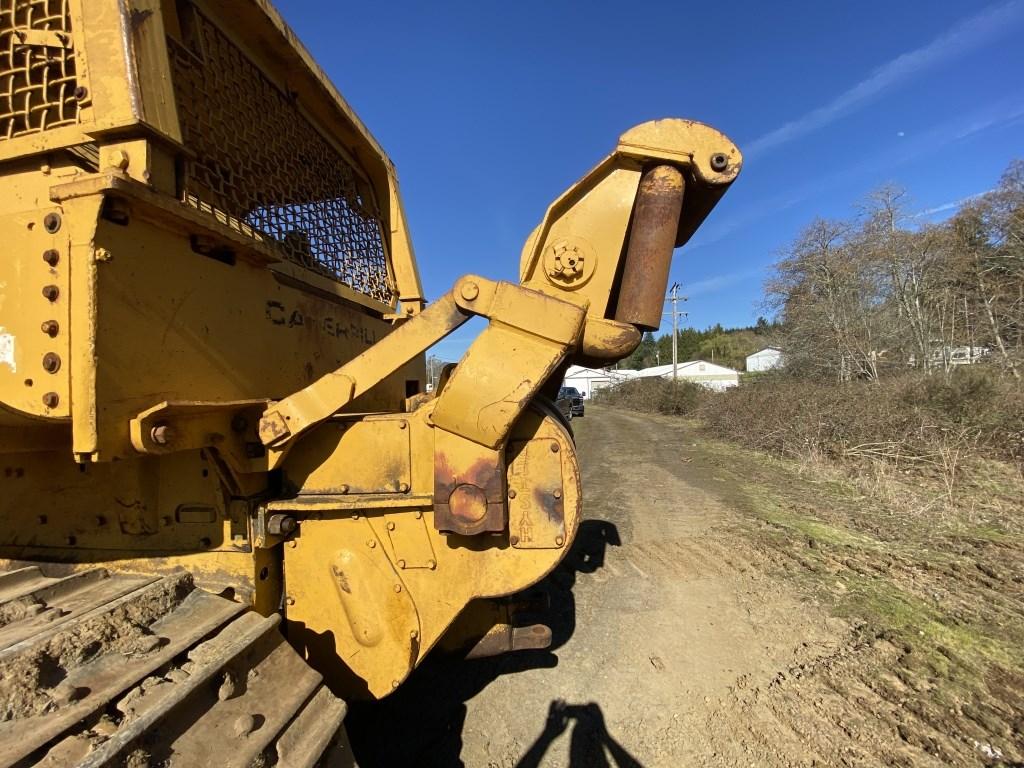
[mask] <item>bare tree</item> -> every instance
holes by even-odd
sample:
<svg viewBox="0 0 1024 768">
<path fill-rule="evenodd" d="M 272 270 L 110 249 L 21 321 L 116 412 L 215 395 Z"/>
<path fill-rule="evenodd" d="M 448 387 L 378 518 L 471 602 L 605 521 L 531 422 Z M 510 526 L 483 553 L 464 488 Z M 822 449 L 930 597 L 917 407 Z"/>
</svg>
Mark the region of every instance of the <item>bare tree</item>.
<svg viewBox="0 0 1024 768">
<path fill-rule="evenodd" d="M 841 381 L 856 378 L 878 379 L 883 365 L 952 371 L 955 355 L 973 362 L 979 350 L 989 350 L 1005 371 L 1019 380 L 1024 362 L 1024 161 L 1012 162 L 995 190 L 965 205 L 948 223 L 917 226 L 907 210 L 907 194 L 897 186 L 882 187 L 860 205 L 860 215 L 848 221 L 814 220 L 782 254 L 766 287 L 767 303 L 781 322 L 781 338 L 790 370 L 815 376 L 830 375 Z"/>
<path fill-rule="evenodd" d="M 850 238 L 852 229 L 848 223 L 817 219 L 808 226 L 776 265 L 776 272 L 766 286 L 770 302 L 781 315 L 787 338 L 787 359 L 790 365 L 821 373 L 826 371 L 842 380 L 858 377 L 877 379 L 877 313 L 873 311 L 879 300 L 877 277 L 864 263 Z"/>
<path fill-rule="evenodd" d="M 906 209 L 906 192 L 900 188 L 888 185 L 871 194 L 863 206 L 865 220 L 861 229 L 862 246 L 868 258 L 874 260 L 884 272 L 889 284 L 882 289 L 892 303 L 891 326 L 888 333 L 890 345 L 912 359 L 917 367 L 928 370 L 935 364 L 936 337 L 938 333 L 941 293 L 935 280 L 942 258 L 942 236 L 933 226 L 912 232 L 901 225 L 910 218 Z M 940 359 L 947 360 L 946 345 L 942 344 L 943 353 Z"/>
<path fill-rule="evenodd" d="M 955 239 L 956 261 L 960 266 L 963 280 L 971 290 L 969 298 L 979 307 L 987 332 L 986 341 L 993 345 L 1004 367 L 1016 378 L 1020 379 L 1020 362 L 1024 281 L 1024 268 L 1021 243 L 1021 219 L 1024 215 L 1024 174 L 1021 163 L 1014 163 L 997 189 L 963 208 L 951 223 Z"/>
</svg>

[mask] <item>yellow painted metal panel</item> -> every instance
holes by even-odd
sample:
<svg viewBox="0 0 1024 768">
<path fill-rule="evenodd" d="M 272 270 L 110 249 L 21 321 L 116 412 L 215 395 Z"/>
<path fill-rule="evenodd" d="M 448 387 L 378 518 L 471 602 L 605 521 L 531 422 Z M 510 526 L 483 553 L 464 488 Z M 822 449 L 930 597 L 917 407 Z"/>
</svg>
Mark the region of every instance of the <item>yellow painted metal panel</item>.
<svg viewBox="0 0 1024 768">
<path fill-rule="evenodd" d="M 435 530 L 432 510 L 330 509 L 325 498 L 321 510 L 307 514 L 302 503 L 277 502 L 277 511 L 292 510 L 301 519 L 298 536 L 283 548 L 289 637 L 294 637 L 313 664 L 327 672 L 349 696 L 384 696 L 397 686 L 436 643 L 465 605 L 475 598 L 513 594 L 544 578 L 568 550 L 579 526 L 581 511 L 579 470 L 571 439 L 560 424 L 532 409 L 517 423 L 512 442 L 538 440 L 551 454 L 552 443 L 558 447 L 563 509 L 564 542 L 549 548 L 516 548 L 509 545 L 508 534 L 480 538 L 442 535 Z M 435 567 L 412 567 L 392 538 L 394 530 L 422 522 L 436 560 Z M 410 422 L 417 425 L 412 444 L 419 447 L 431 428 L 423 419 Z M 364 602 L 348 610 L 355 594 L 362 594 Z M 306 439 L 328 434 L 321 426 Z M 354 456 L 347 461 L 335 454 L 340 464 L 359 460 Z"/>
<path fill-rule="evenodd" d="M 50 84 L 30 82 L 29 110 L 0 112 L 0 225 L 12 254 L 0 266 L 0 454 L 9 470 L 0 479 L 0 556 L 96 562 L 160 570 L 183 565 L 268 614 L 283 606 L 293 639 L 337 687 L 382 696 L 403 680 L 472 599 L 518 592 L 550 572 L 571 545 L 580 517 L 579 474 L 570 437 L 536 398 L 571 359 L 623 357 L 640 338 L 636 324 L 615 321 L 627 245 L 641 232 L 635 213 L 640 175 L 656 161 L 687 180 L 682 214 L 656 221 L 667 247 L 685 242 L 740 170 L 739 152 L 717 131 L 689 121 L 654 121 L 625 133 L 613 153 L 554 203 L 524 250 L 521 286 L 468 276 L 426 310 L 393 166 L 266 0 L 69 2 L 59 20 L 0 31 L 0 42 L 18 33 L 29 64 L 46 54 L 56 77 Z M 475 313 L 490 323 L 437 393 L 424 395 L 424 350 Z"/>
</svg>

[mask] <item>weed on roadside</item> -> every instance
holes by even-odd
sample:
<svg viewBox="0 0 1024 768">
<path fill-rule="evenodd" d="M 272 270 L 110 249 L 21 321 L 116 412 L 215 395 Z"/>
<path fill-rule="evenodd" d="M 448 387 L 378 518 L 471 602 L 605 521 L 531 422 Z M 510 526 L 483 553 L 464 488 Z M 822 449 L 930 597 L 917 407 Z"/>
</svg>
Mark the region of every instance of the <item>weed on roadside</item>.
<svg viewBox="0 0 1024 768">
<path fill-rule="evenodd" d="M 793 582 L 810 598 L 853 626 L 858 647 L 867 649 L 843 672 L 913 717 L 899 725 L 902 740 L 940 756 L 961 748 L 971 755 L 982 747 L 988 765 L 1013 765 L 1024 759 L 1024 696 L 1020 671 L 1024 668 L 1024 549 L 1019 506 L 1007 514 L 1014 493 L 1021 494 L 1019 475 L 996 471 L 964 487 L 952 504 L 939 479 L 896 473 L 865 479 L 834 463 L 780 458 L 712 439 L 698 438 L 692 459 L 714 465 L 715 491 L 749 516 L 745 534 L 776 574 Z M 680 429 L 698 430 L 696 422 L 680 423 Z M 945 747 L 937 742 L 934 733 L 944 734 Z"/>
</svg>

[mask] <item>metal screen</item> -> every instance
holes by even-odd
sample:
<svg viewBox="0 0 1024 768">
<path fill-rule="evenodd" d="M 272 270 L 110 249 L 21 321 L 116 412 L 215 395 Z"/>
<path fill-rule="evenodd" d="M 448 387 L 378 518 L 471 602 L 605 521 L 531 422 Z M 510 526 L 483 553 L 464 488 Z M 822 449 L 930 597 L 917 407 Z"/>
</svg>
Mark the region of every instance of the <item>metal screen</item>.
<svg viewBox="0 0 1024 768">
<path fill-rule="evenodd" d="M 79 100 L 76 96 L 76 70 L 68 0 L 0 0 L 0 140 L 13 138 L 79 122 Z"/>
<path fill-rule="evenodd" d="M 286 258 L 343 283 L 364 294 L 390 304 L 394 291 L 387 265 L 380 218 L 354 170 L 299 111 L 296 104 L 272 82 L 213 23 L 195 11 L 186 29 L 184 46 L 170 40 L 174 87 L 184 143 L 196 155 L 188 164 L 183 201 L 256 231 L 264 241 L 275 246 Z"/>
</svg>

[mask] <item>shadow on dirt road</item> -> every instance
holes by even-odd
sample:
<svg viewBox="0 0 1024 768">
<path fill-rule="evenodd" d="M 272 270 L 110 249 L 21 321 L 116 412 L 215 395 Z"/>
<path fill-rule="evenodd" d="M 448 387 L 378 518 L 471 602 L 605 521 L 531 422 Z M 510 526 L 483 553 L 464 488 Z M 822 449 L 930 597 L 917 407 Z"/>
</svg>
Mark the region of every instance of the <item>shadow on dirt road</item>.
<svg viewBox="0 0 1024 768">
<path fill-rule="evenodd" d="M 543 731 L 518 762 L 515 768 L 538 768 L 549 747 L 565 732 L 571 720 L 575 722 L 570 739 L 568 768 L 642 768 L 641 764 L 609 734 L 602 711 L 598 705 L 592 702 L 582 705 L 569 705 L 559 699 L 551 703 Z"/>
<path fill-rule="evenodd" d="M 607 547 L 622 545 L 616 525 L 602 520 L 584 520 L 571 549 L 560 565 L 545 579 L 529 590 L 530 595 L 544 595 L 551 609 L 535 619 L 546 622 L 552 630 L 552 646 L 546 650 L 524 651 L 471 661 L 435 650 L 396 692 L 382 701 L 352 703 L 346 722 L 356 760 L 364 768 L 401 764 L 444 767 L 461 766 L 462 736 L 466 724 L 467 702 L 501 675 L 557 666 L 559 657 L 554 653 L 572 637 L 576 627 L 576 605 L 573 591 L 579 575 L 593 574 L 604 566 Z M 621 754 L 627 761 L 616 760 L 616 766 L 640 766 L 609 735 L 597 704 L 573 705 L 553 701 L 545 730 L 519 764 L 524 767 L 537 765 L 556 734 L 564 731 L 571 720 L 575 722 L 572 739 L 572 766 L 609 765 L 595 760 L 604 743 L 612 754 Z"/>
</svg>

